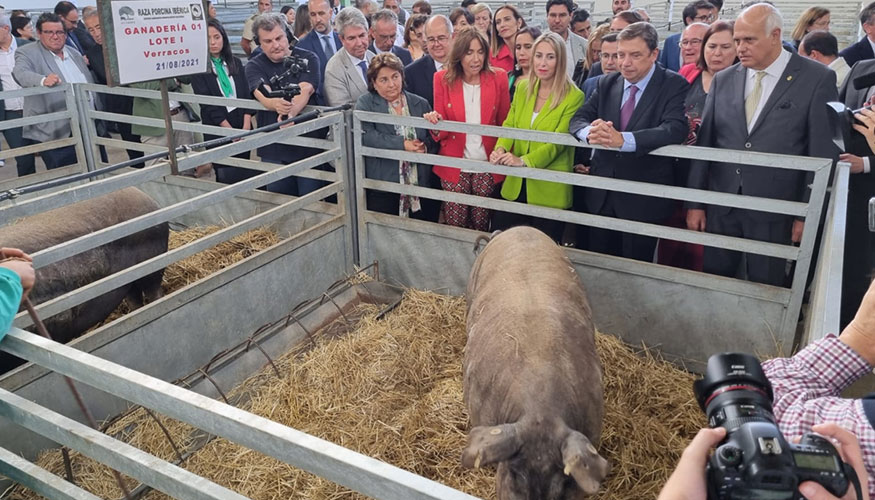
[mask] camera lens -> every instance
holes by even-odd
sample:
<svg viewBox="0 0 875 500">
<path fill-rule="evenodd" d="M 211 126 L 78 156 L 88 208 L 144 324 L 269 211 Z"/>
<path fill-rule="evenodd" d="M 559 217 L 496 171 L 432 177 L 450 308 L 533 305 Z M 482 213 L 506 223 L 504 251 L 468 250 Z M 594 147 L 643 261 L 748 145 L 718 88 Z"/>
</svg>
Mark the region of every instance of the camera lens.
<svg viewBox="0 0 875 500">
<path fill-rule="evenodd" d="M 764 421 L 774 423 L 772 412 L 772 399 L 773 395 L 771 385 L 765 375 L 758 360 L 752 355 L 740 353 L 726 353 L 713 356 L 709 359 L 704 378 L 694 383 L 694 390 L 699 404 L 707 416 L 712 427 L 723 426 L 730 432 L 747 422 L 757 422 Z"/>
</svg>

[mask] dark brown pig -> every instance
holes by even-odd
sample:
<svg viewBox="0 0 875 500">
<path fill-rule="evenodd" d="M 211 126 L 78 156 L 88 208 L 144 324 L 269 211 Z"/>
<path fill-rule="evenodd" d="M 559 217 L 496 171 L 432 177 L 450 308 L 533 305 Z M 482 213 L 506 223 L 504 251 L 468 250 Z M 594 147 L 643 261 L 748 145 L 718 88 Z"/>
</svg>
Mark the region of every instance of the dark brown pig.
<svg viewBox="0 0 875 500">
<path fill-rule="evenodd" d="M 608 462 L 597 453 L 603 418 L 602 370 L 595 346 L 591 310 L 580 280 L 562 249 L 540 231 L 527 227 L 517 227 L 497 235 L 490 241 L 476 260 L 470 276 L 467 292 L 467 341 L 464 360 L 464 395 L 472 426 L 462 458 L 463 465 L 471 468 L 497 463 L 497 492 L 500 500 L 531 499 L 576 499 L 596 493 L 609 470 Z"/>
<path fill-rule="evenodd" d="M 30 254 L 120 223 L 158 209 L 158 203 L 137 188 L 127 188 L 109 194 L 17 220 L 11 224 L 0 228 L 0 246 L 19 248 Z M 36 270 L 36 285 L 28 296 L 34 304 L 42 303 L 132 266 L 167 251 L 169 230 L 165 222 L 142 231 Z M 83 333 L 106 318 L 127 295 L 137 306 L 161 297 L 162 270 L 151 274 L 49 318 L 42 318 L 54 339 L 59 342 L 67 342 Z M 9 358 L 0 360 L 0 372 L 11 369 Z"/>
</svg>

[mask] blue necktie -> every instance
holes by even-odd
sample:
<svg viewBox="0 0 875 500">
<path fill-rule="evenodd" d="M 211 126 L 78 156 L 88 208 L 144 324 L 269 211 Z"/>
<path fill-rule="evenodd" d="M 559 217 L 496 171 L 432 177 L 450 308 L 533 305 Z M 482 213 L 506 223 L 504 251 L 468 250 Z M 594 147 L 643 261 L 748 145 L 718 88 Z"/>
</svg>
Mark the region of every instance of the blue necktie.
<svg viewBox="0 0 875 500">
<path fill-rule="evenodd" d="M 322 39 L 324 44 L 324 51 L 326 58 L 326 60 L 331 58 L 334 54 L 334 50 L 330 38 L 331 35 L 322 35 Z"/>
<path fill-rule="evenodd" d="M 362 61 L 357 65 L 361 68 L 362 75 L 364 79 L 366 83 L 367 81 L 367 65 L 366 61 Z"/>
</svg>

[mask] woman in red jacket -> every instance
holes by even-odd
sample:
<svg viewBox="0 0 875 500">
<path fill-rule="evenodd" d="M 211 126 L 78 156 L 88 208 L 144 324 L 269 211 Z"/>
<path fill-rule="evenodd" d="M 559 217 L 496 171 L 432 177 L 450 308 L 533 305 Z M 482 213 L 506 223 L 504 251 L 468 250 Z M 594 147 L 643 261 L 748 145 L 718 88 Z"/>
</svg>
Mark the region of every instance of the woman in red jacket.
<svg viewBox="0 0 875 500">
<path fill-rule="evenodd" d="M 503 70 L 491 68 L 489 64 L 489 45 L 484 35 L 472 27 L 466 27 L 456 33 L 450 55 L 444 69 L 434 74 L 434 111 L 423 116 L 433 124 L 443 119 L 478 124 L 500 126 L 506 118 L 510 105 L 507 74 Z M 467 171 L 445 166 L 435 166 L 433 170 L 441 180 L 442 188 L 446 191 L 489 197 L 504 177 L 500 175 Z M 496 138 L 446 131 L 433 131 L 434 138 L 441 144 L 439 154 L 459 158 L 487 161 L 496 143 Z M 450 225 L 488 231 L 490 215 L 487 209 L 455 203 L 443 202 L 444 221 Z"/>
<path fill-rule="evenodd" d="M 507 73 L 513 71 L 515 62 L 514 58 L 515 38 L 517 33 L 521 28 L 526 27 L 526 22 L 518 10 L 513 6 L 508 4 L 501 7 L 495 12 L 492 22 L 491 39 L 491 48 L 489 60 L 490 65 L 503 69 Z"/>
</svg>

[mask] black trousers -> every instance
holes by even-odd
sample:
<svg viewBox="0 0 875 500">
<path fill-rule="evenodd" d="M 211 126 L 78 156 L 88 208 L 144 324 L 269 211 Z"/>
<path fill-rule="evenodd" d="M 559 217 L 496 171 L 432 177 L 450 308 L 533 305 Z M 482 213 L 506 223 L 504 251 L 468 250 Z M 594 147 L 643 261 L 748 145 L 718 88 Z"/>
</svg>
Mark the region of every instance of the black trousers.
<svg viewBox="0 0 875 500">
<path fill-rule="evenodd" d="M 35 158 L 33 154 L 25 154 L 27 155 L 15 156 L 17 172 L 19 177 L 35 173 Z M 22 137 L 23 127 L 15 128 L 3 130 L 3 134 L 11 148 L 16 148 L 23 147 L 31 143 Z M 6 110 L 5 115 L 7 120 L 22 118 L 24 112 L 20 110 L 15 111 Z"/>
<path fill-rule="evenodd" d="M 706 231 L 710 233 L 739 237 L 760 241 L 790 245 L 793 217 L 785 216 L 763 220 L 761 213 L 739 209 L 732 209 L 728 214 L 716 216 L 708 213 L 706 220 Z M 785 286 L 787 263 L 786 259 L 776 258 L 753 254 L 745 254 L 747 280 L 778 286 Z M 742 252 L 706 246 L 704 250 L 704 272 L 736 278 L 741 260 Z"/>
<path fill-rule="evenodd" d="M 652 237 L 631 233 L 593 227 L 589 227 L 589 237 L 588 249 L 595 252 L 647 262 L 653 262 L 657 239 Z M 608 192 L 606 198 L 599 215 L 617 218 L 613 193 Z M 659 221 L 652 221 L 659 224 Z"/>
<path fill-rule="evenodd" d="M 867 173 L 851 174 L 849 184 L 843 269 L 840 325 L 842 330 L 852 320 L 875 274 L 875 233 L 868 231 L 868 201 L 875 193 L 875 173 Z"/>
</svg>

